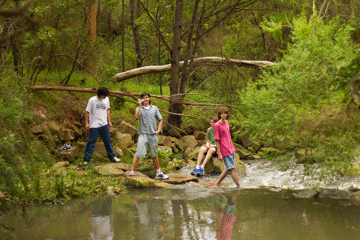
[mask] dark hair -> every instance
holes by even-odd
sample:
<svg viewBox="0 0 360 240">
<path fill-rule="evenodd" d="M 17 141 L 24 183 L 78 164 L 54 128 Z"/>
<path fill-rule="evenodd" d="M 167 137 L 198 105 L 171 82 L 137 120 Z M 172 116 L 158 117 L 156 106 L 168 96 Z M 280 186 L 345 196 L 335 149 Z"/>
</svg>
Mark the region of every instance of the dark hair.
<svg viewBox="0 0 360 240">
<path fill-rule="evenodd" d="M 149 93 L 147 92 L 143 92 L 140 97 L 142 99 L 144 96 L 148 96 L 150 98 L 151 97 Z"/>
<path fill-rule="evenodd" d="M 212 120 L 215 122 L 217 122 L 219 118 L 217 116 L 213 116 L 209 118 L 210 122 Z"/>
<path fill-rule="evenodd" d="M 229 114 L 229 110 L 225 107 L 221 107 L 218 111 L 218 113 L 217 114 L 219 119 L 221 119 L 221 115 L 220 117 L 221 113 L 225 113 L 229 115 L 227 117 L 228 119 L 230 115 Z"/>
<path fill-rule="evenodd" d="M 148 96 L 150 98 L 151 97 L 149 93 L 147 92 L 143 92 L 140 97 L 141 99 L 145 96 Z M 151 105 L 151 100 L 149 100 L 149 105 Z M 143 104 L 143 103 L 142 102 L 142 104 Z"/>
<path fill-rule="evenodd" d="M 98 97 L 103 96 L 109 96 L 109 90 L 105 87 L 101 86 L 103 87 L 99 87 L 97 91 L 97 95 Z"/>
</svg>

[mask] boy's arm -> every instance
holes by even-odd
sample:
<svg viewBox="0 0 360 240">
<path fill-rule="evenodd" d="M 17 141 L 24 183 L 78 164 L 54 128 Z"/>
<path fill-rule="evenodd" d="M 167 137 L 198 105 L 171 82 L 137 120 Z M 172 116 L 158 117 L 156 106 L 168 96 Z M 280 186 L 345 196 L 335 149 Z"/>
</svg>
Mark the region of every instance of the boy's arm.
<svg viewBox="0 0 360 240">
<path fill-rule="evenodd" d="M 217 153 L 218 155 L 219 160 L 222 160 L 222 156 L 220 148 L 220 144 L 218 140 L 216 140 Z"/>
<path fill-rule="evenodd" d="M 141 99 L 138 99 L 138 105 L 139 107 L 134 111 L 136 111 L 135 113 L 135 117 L 138 121 L 140 119 L 140 115 L 142 103 Z"/>
<path fill-rule="evenodd" d="M 110 109 L 107 109 L 107 119 L 109 127 L 110 128 L 112 128 L 112 124 L 111 117 Z"/>
<path fill-rule="evenodd" d="M 89 112 L 85 111 L 85 126 L 89 131 L 90 126 L 89 125 Z"/>
<path fill-rule="evenodd" d="M 159 120 L 158 129 L 155 135 L 158 136 L 159 134 L 162 130 L 163 120 Z"/>
</svg>

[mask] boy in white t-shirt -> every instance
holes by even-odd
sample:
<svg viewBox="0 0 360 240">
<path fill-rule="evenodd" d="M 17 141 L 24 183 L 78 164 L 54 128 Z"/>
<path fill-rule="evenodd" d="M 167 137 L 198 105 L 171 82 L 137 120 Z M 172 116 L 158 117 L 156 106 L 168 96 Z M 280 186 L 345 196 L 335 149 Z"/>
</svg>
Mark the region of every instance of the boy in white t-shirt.
<svg viewBox="0 0 360 240">
<path fill-rule="evenodd" d="M 86 109 L 85 116 L 85 127 L 90 131 L 86 148 L 84 156 L 84 165 L 86 165 L 90 160 L 94 151 L 97 138 L 100 135 L 104 143 L 107 153 L 109 160 L 113 162 L 120 162 L 121 160 L 115 156 L 113 149 L 109 130 L 112 126 L 110 111 L 110 102 L 108 96 L 110 91 L 105 87 L 100 87 L 97 91 L 97 95 L 90 98 Z"/>
</svg>

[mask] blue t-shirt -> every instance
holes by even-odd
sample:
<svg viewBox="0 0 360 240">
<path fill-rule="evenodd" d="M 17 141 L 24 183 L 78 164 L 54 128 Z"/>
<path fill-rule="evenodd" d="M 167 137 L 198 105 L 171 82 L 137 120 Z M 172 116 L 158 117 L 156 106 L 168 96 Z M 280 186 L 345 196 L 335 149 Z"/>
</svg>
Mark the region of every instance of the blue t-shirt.
<svg viewBox="0 0 360 240">
<path fill-rule="evenodd" d="M 157 120 L 161 120 L 163 119 L 157 107 L 151 104 L 149 110 L 142 106 L 140 110 L 140 121 L 137 133 L 140 134 L 155 134 L 157 130 Z M 139 107 L 135 109 L 135 113 L 138 111 Z"/>
</svg>

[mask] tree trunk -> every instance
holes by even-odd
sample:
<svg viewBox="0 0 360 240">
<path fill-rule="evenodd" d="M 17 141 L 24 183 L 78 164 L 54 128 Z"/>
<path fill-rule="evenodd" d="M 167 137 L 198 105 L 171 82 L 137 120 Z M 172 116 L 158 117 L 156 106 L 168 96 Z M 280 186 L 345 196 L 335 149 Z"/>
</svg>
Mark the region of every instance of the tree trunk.
<svg viewBox="0 0 360 240">
<path fill-rule="evenodd" d="M 134 0 L 130 0 L 129 2 L 130 6 L 130 13 L 131 17 L 130 18 L 133 35 L 135 47 L 135 50 L 137 54 L 137 67 L 141 67 L 143 59 L 141 49 L 141 43 L 140 39 L 139 28 L 137 24 L 135 22 L 138 18 L 139 13 L 135 14 L 135 5 Z"/>
<path fill-rule="evenodd" d="M 107 26 L 106 39 L 108 44 L 110 44 L 111 37 L 112 27 L 112 14 L 111 10 L 108 10 L 107 17 Z"/>
<path fill-rule="evenodd" d="M 174 36 L 173 46 L 171 52 L 171 70 L 170 93 L 171 95 L 170 100 L 169 111 L 175 113 L 180 113 L 184 110 L 184 106 L 180 103 L 177 102 L 182 100 L 177 94 L 179 90 L 179 72 L 180 66 L 179 68 L 180 56 L 180 46 L 182 34 L 182 22 L 183 4 L 183 0 L 176 0 L 175 19 L 173 30 Z M 177 115 L 170 114 L 168 118 L 168 122 L 173 125 L 178 127 L 182 124 L 181 116 Z"/>
<path fill-rule="evenodd" d="M 91 45 L 92 44 L 95 42 L 97 34 L 97 25 L 98 7 L 98 3 L 99 2 L 95 1 L 91 3 L 88 10 L 87 23 L 90 29 L 88 34 Z M 91 69 L 91 57 L 89 56 L 84 62 L 84 66 L 88 69 Z"/>
</svg>

